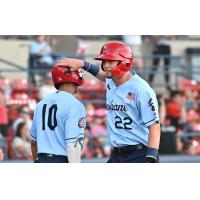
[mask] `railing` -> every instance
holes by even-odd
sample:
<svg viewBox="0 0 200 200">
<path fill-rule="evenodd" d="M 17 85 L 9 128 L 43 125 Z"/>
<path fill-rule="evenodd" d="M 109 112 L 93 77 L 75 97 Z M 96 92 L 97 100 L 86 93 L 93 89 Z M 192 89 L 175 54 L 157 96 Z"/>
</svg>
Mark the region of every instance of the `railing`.
<svg viewBox="0 0 200 200">
<path fill-rule="evenodd" d="M 155 88 L 165 87 L 166 85 L 165 81 L 157 81 L 155 77 L 159 76 L 163 76 L 167 74 L 169 75 L 170 79 L 169 84 L 173 89 L 177 89 L 178 87 L 179 79 L 182 77 L 186 77 L 192 80 L 195 73 L 195 78 L 200 79 L 200 72 L 197 67 L 193 67 L 191 62 L 192 56 L 185 55 L 183 56 L 168 56 L 158 55 L 154 56 L 150 55 L 144 55 L 141 57 L 143 61 L 143 66 L 139 67 L 134 67 L 134 70 L 139 73 L 141 77 L 148 81 L 148 78 L 151 73 L 155 74 L 154 75 L 154 82 L 150 85 Z M 0 72 L 15 73 L 27 72 L 27 77 L 29 82 L 32 82 L 31 75 L 43 74 L 50 71 L 52 69 L 50 68 L 44 68 L 38 67 L 36 68 L 32 66 L 24 67 L 16 64 L 7 60 L 3 59 L 0 58 L 0 63 L 3 63 L 8 65 L 12 67 L 13 69 L 2 68 L 1 67 Z M 161 68 L 159 64 L 157 71 L 152 70 L 153 66 L 152 67 L 152 62 L 154 58 L 159 58 L 163 59 L 165 58 L 169 58 L 170 60 L 169 70 L 167 72 L 162 66 Z M 90 61 L 92 59 L 92 62 L 97 62 L 93 59 L 96 55 L 87 55 L 87 57 L 77 57 L 76 55 L 71 54 L 66 56 L 69 57 L 80 59 L 85 59 Z M 29 92 L 30 96 L 32 93 L 32 89 L 30 86 Z M 93 103 L 97 102 L 97 100 L 92 100 L 92 104 Z M 199 61 L 199 68 L 200 70 L 200 59 Z M 183 64 L 183 63 L 187 63 L 188 64 Z"/>
</svg>

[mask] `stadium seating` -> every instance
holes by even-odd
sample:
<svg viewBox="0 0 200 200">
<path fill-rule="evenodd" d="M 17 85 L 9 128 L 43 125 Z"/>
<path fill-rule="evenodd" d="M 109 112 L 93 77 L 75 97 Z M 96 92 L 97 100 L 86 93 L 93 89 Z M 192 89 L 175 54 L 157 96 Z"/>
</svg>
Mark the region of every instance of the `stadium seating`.
<svg viewBox="0 0 200 200">
<path fill-rule="evenodd" d="M 84 81 L 84 84 L 79 88 L 80 94 L 81 99 L 97 99 L 104 98 L 105 96 L 106 87 L 104 83 L 103 82 L 96 79 L 88 78 L 87 77 Z"/>
<path fill-rule="evenodd" d="M 197 82 L 193 80 L 183 78 L 183 79 L 180 80 L 179 83 L 178 87 L 180 91 L 183 91 L 187 89 L 200 91 L 200 83 Z"/>
<path fill-rule="evenodd" d="M 36 99 L 37 101 L 38 95 L 37 97 L 38 91 L 38 89 L 30 84 L 27 79 L 23 78 L 19 79 L 15 79 L 11 84 L 12 94 L 11 92 L 12 99 L 26 100 L 27 99 Z"/>
<path fill-rule="evenodd" d="M 10 80 L 5 78 L 0 78 L 0 89 L 4 89 L 6 87 L 10 85 Z"/>
</svg>

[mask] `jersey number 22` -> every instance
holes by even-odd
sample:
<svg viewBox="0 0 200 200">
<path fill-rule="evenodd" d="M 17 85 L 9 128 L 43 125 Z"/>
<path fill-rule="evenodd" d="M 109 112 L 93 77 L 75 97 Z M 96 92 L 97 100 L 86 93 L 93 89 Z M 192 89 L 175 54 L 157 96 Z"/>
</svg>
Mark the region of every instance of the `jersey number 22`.
<svg viewBox="0 0 200 200">
<path fill-rule="evenodd" d="M 117 116 L 114 118 L 116 119 L 115 123 L 115 127 L 118 129 L 123 129 L 132 130 L 131 126 L 130 126 L 132 122 L 132 119 L 128 117 L 125 117 L 123 120 L 121 117 Z"/>
</svg>

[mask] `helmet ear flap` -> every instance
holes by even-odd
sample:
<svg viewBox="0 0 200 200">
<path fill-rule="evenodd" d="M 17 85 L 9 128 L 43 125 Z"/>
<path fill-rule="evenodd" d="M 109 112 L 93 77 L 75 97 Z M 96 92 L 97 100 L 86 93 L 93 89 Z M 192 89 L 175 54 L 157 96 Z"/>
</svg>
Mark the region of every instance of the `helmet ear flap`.
<svg viewBox="0 0 200 200">
<path fill-rule="evenodd" d="M 118 77 L 122 76 L 124 72 L 125 72 L 129 71 L 132 67 L 132 64 L 130 63 L 121 63 L 120 61 L 119 65 L 118 65 L 110 72 L 114 75 L 112 76 Z"/>
<path fill-rule="evenodd" d="M 117 77 L 121 77 L 123 73 L 123 72 L 120 68 L 116 68 L 111 71 L 111 72 L 113 76 Z"/>
<path fill-rule="evenodd" d="M 124 63 L 123 65 L 120 61 L 119 63 L 111 72 L 113 76 L 118 77 L 122 76 L 123 72 L 126 72 L 122 69 L 124 68 Z"/>
</svg>

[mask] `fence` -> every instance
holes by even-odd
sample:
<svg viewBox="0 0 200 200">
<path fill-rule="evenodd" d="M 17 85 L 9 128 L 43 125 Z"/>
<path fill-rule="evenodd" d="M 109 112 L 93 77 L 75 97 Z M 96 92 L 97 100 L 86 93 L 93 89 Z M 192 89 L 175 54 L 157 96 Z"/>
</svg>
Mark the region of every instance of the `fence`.
<svg viewBox="0 0 200 200">
<path fill-rule="evenodd" d="M 160 75 L 162 76 L 167 74 L 169 77 L 175 79 L 170 83 L 173 88 L 177 88 L 178 86 L 178 81 L 181 77 L 185 77 L 199 81 L 200 81 L 200 56 L 196 54 L 188 56 L 189 55 L 179 56 L 168 56 L 158 55 L 154 56 L 150 55 L 144 55 L 141 57 L 143 61 L 143 66 L 133 68 L 140 74 L 140 76 L 146 80 L 147 80 L 150 74 L 154 73 L 154 76 Z M 27 77 L 30 82 L 31 82 L 31 75 L 36 74 L 42 74 L 50 71 L 50 68 L 45 68 L 34 66 L 29 65 L 28 67 L 24 67 L 16 64 L 12 62 L 0 58 L 0 63 L 3 63 L 8 65 L 12 67 L 13 69 L 0 68 L 0 72 L 14 73 L 27 72 Z M 167 58 L 170 59 L 169 70 L 165 70 L 162 66 L 162 62 L 161 64 L 159 64 L 157 71 L 151 69 L 156 66 L 152 66 L 152 60 L 156 58 L 158 58 L 162 60 Z M 67 55 L 67 57 L 69 57 L 81 59 L 86 59 L 90 61 L 96 56 L 94 55 L 87 55 L 87 57 L 78 57 L 75 55 L 70 54 L 72 55 Z M 152 85 L 155 87 L 161 86 L 165 86 L 164 82 L 157 81 Z"/>
</svg>

